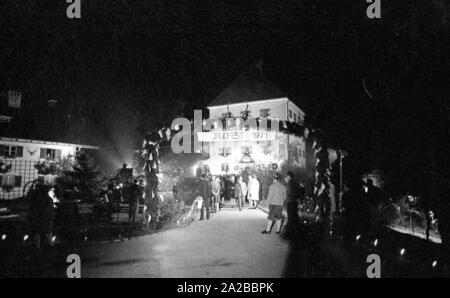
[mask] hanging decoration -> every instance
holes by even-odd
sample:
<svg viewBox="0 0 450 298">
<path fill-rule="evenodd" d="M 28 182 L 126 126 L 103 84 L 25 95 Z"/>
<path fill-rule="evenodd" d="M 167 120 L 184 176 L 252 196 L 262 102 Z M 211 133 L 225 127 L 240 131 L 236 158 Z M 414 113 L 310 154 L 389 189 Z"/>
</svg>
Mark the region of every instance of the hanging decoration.
<svg viewBox="0 0 450 298">
<path fill-rule="evenodd" d="M 142 156 L 144 160 L 144 165 L 143 170 L 145 175 L 146 183 L 144 194 L 145 192 L 145 197 L 148 201 L 148 206 L 151 217 L 157 223 L 159 222 L 160 212 L 159 206 L 161 201 L 158 191 L 162 178 L 160 171 L 160 154 L 159 152 L 160 144 L 166 141 L 169 141 L 171 137 L 171 130 L 161 126 L 157 131 L 150 132 L 145 136 L 142 147 Z"/>
</svg>

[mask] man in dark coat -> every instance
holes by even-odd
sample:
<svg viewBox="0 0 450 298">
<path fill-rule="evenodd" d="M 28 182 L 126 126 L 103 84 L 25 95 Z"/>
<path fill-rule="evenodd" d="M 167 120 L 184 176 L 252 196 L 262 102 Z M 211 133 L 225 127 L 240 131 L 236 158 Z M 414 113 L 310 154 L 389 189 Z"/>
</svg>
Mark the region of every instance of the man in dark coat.
<svg viewBox="0 0 450 298">
<path fill-rule="evenodd" d="M 210 216 L 210 202 L 212 195 L 212 188 L 210 182 L 209 182 L 206 174 L 202 174 L 201 179 L 200 186 L 200 193 L 199 193 L 203 200 L 201 210 L 200 220 L 204 220 L 205 218 L 205 208 L 206 210 L 206 219 L 209 220 Z"/>
<path fill-rule="evenodd" d="M 35 188 L 30 195 L 30 211 L 29 218 L 33 234 L 33 238 L 36 248 L 41 248 L 41 234 L 45 234 L 49 245 L 53 247 L 53 224 L 55 217 L 56 213 L 54 207 L 54 202 L 50 194 L 55 191 L 47 185 L 40 184 Z"/>
<path fill-rule="evenodd" d="M 226 191 L 227 195 L 227 199 L 230 200 L 232 206 L 234 207 L 236 206 L 235 187 L 235 176 L 233 175 L 227 180 Z"/>
<path fill-rule="evenodd" d="M 129 185 L 127 189 L 127 193 L 129 208 L 129 222 L 135 223 L 136 219 L 136 215 L 138 206 L 140 191 L 139 185 L 137 184 L 138 182 L 137 180 L 133 180 L 133 183 Z"/>
<path fill-rule="evenodd" d="M 299 221 L 298 212 L 298 200 L 301 199 L 302 193 L 304 194 L 304 188 L 303 192 L 300 186 L 294 179 L 294 174 L 289 170 L 286 175 L 285 180 L 287 188 L 287 192 L 286 207 L 288 218 L 287 228 L 287 232 L 295 232 L 297 226 Z"/>
</svg>

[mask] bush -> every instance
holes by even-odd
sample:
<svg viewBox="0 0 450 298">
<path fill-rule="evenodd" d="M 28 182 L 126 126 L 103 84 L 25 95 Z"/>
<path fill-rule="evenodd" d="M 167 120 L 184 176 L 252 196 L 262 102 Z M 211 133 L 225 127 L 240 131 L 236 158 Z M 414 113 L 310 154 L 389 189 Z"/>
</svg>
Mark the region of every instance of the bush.
<svg viewBox="0 0 450 298">
<path fill-rule="evenodd" d="M 166 200 L 161 203 L 159 208 L 160 210 L 160 224 L 164 225 L 165 224 L 169 223 L 170 221 L 174 219 L 174 218 L 178 212 L 177 206 L 174 200 Z"/>
</svg>

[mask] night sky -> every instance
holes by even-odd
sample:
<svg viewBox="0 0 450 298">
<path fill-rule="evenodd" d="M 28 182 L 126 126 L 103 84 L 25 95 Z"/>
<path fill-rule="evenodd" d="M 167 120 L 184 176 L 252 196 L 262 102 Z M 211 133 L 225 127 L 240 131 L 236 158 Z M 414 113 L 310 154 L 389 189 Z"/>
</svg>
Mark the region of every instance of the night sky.
<svg viewBox="0 0 450 298">
<path fill-rule="evenodd" d="M 204 108 L 246 68 L 261 57 L 264 63 L 264 75 L 286 92 L 307 114 L 307 123 L 324 130 L 327 140 L 336 147 L 349 150 L 360 171 L 376 167 L 389 171 L 389 175 L 398 176 L 411 172 L 436 171 L 436 167 L 448 157 L 436 157 L 447 149 L 449 103 L 449 4 L 443 0 L 417 1 L 382 1 L 382 19 L 368 19 L 366 15 L 367 1 L 320 1 L 306 0 L 284 1 L 130 1 L 124 0 L 82 1 L 82 19 L 67 19 L 65 1 L 31 0 L 2 0 L 0 4 L 0 90 L 18 90 L 23 92 L 23 105 L 12 124 L 1 134 L 30 138 L 97 144 L 124 159 L 139 144 L 143 133 L 161 122 L 168 123 L 176 116 L 191 117 L 194 108 Z M 58 100 L 54 107 L 49 107 L 48 100 Z"/>
</svg>

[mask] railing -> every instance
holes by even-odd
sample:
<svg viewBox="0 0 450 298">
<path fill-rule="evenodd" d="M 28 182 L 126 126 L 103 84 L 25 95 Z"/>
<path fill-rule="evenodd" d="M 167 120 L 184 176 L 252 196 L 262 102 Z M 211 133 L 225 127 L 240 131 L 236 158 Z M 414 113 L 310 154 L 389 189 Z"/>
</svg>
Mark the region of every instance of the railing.
<svg viewBox="0 0 450 298">
<path fill-rule="evenodd" d="M 9 200 L 21 197 L 26 193 L 27 189 L 31 184 L 34 180 L 38 179 L 38 172 L 35 166 L 38 162 L 37 161 L 18 159 L 11 159 L 1 158 L 0 161 L 2 163 L 6 166 L 11 166 L 11 169 L 5 174 L 11 174 L 21 176 L 21 181 L 20 185 L 15 185 L 10 189 L 0 187 L 0 200 Z M 4 181 L 2 184 L 5 185 Z"/>
</svg>

